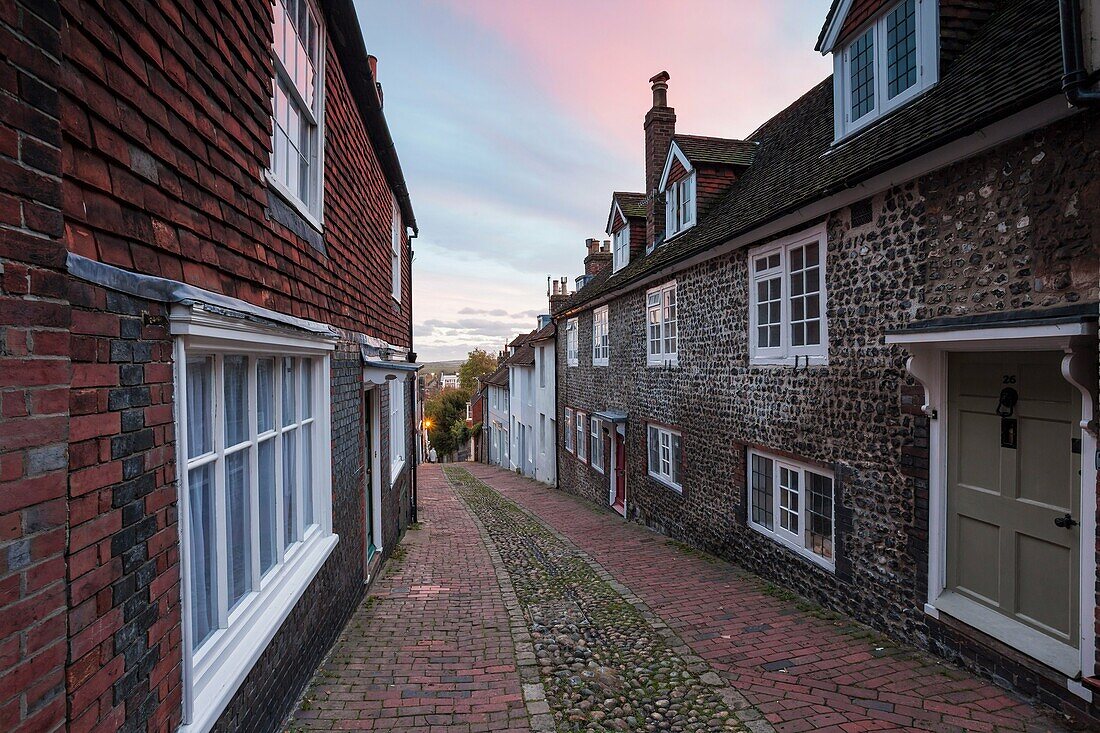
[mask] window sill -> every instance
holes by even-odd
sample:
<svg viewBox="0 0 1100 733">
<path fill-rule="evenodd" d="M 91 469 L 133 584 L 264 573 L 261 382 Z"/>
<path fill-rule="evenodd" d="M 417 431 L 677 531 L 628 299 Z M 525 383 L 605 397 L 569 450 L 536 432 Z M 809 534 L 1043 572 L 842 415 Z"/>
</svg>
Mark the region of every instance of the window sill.
<svg viewBox="0 0 1100 733">
<path fill-rule="evenodd" d="M 749 366 L 799 367 L 818 366 L 828 366 L 828 357 L 820 355 L 799 355 L 795 356 L 755 357 L 750 357 Z"/>
<path fill-rule="evenodd" d="M 647 472 L 648 477 L 660 485 L 674 492 L 679 495 L 683 495 L 683 489 L 682 485 L 676 485 L 669 480 L 651 472 Z"/>
<path fill-rule="evenodd" d="M 607 367 L 609 364 L 609 359 L 592 359 L 592 366 Z"/>
<path fill-rule="evenodd" d="M 647 361 L 647 368 L 660 368 L 677 369 L 679 368 L 678 359 L 673 359 L 658 361 Z"/>
<path fill-rule="evenodd" d="M 835 560 L 828 560 L 787 539 L 775 532 L 755 523 L 750 519 L 747 523 L 749 527 L 776 543 L 791 551 L 802 559 L 809 561 L 831 573 L 835 573 Z"/>
<path fill-rule="evenodd" d="M 271 584 L 263 588 L 240 609 L 231 627 L 219 631 L 208 641 L 206 650 L 195 663 L 193 709 L 193 720 L 177 729 L 182 733 L 204 733 L 212 728 L 255 664 L 339 542 L 339 536 L 334 534 L 322 536 L 316 528 L 293 553 Z"/>
<path fill-rule="evenodd" d="M 396 483 L 405 467 L 406 461 L 403 457 L 391 467 L 391 486 Z"/>
<path fill-rule="evenodd" d="M 292 195 L 272 176 L 268 173 L 267 184 L 268 201 L 267 214 L 268 218 L 279 223 L 307 242 L 315 249 L 324 255 L 325 251 L 323 232 L 323 225 Z"/>
</svg>

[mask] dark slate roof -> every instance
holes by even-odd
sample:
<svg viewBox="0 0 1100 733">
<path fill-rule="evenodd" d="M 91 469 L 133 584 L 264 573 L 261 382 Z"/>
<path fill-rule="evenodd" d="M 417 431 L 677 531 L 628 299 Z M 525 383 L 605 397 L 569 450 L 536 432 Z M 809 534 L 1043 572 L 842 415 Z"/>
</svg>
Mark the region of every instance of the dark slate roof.
<svg viewBox="0 0 1100 733">
<path fill-rule="evenodd" d="M 535 332 L 531 331 L 532 332 L 523 333 L 516 336 L 512 341 L 507 344 L 507 347 L 512 348 L 518 347 L 527 341 Z"/>
<path fill-rule="evenodd" d="M 820 51 L 828 31 L 839 8 L 839 6 L 842 0 L 832 0 L 831 4 L 824 23 L 820 32 L 814 49 Z"/>
<path fill-rule="evenodd" d="M 509 385 L 509 371 L 506 363 L 502 363 L 494 372 L 481 380 L 485 384 L 507 388 Z"/>
<path fill-rule="evenodd" d="M 613 289 L 617 283 L 623 283 L 627 281 L 620 276 L 631 268 L 629 266 L 615 273 L 612 273 L 613 267 L 605 267 L 596 273 L 586 286 L 572 294 L 567 301 L 560 306 L 557 313 L 569 311 L 574 307 L 590 300 L 589 293 L 598 290 L 603 291 Z M 615 275 L 615 282 L 609 286 L 605 287 L 612 274 Z"/>
<path fill-rule="evenodd" d="M 934 87 L 838 146 L 833 147 L 833 84 L 830 76 L 754 132 L 749 139 L 760 144 L 753 165 L 749 167 L 697 225 L 659 246 L 655 251 L 630 263 L 611 279 L 597 277 L 556 311 L 557 315 L 580 306 L 612 290 L 621 289 L 667 266 L 672 265 L 725 241 L 747 233 L 819 199 L 851 187 L 864 180 L 971 133 L 992 122 L 1060 93 L 1061 51 L 1057 8 L 1050 0 L 1017 0 L 1009 2 L 987 22 Z"/>
<path fill-rule="evenodd" d="M 550 323 L 532 334 L 527 340 L 527 343 L 533 343 L 553 338 L 556 334 L 556 327 L 552 320 Z"/>
<path fill-rule="evenodd" d="M 529 343 L 525 342 L 517 347 L 515 353 L 510 356 L 506 359 L 507 366 L 534 366 L 535 362 L 535 352 L 533 347 Z"/>
<path fill-rule="evenodd" d="M 617 201 L 624 215 L 629 218 L 646 218 L 645 193 L 627 192 L 614 192 L 613 199 Z"/>
<path fill-rule="evenodd" d="M 751 166 L 759 144 L 752 141 L 677 134 L 673 136 L 673 141 L 692 163 L 707 163 L 738 166 Z"/>
</svg>

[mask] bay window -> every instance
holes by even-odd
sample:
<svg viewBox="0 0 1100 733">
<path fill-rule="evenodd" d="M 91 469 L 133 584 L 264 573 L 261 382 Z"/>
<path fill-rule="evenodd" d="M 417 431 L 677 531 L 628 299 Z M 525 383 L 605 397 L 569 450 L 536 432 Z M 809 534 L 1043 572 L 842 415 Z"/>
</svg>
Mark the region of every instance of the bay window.
<svg viewBox="0 0 1100 733">
<path fill-rule="evenodd" d="M 678 361 L 678 314 L 676 281 L 648 290 L 646 297 L 647 346 L 647 364 L 651 366 L 658 365 L 676 365 Z"/>
<path fill-rule="evenodd" d="M 648 474 L 678 492 L 682 492 L 682 438 L 680 432 L 658 425 L 650 424 L 647 431 L 648 465 Z"/>
<path fill-rule="evenodd" d="M 607 366 L 609 362 L 609 338 L 608 307 L 604 306 L 593 311 L 592 326 L 592 366 Z"/>
<path fill-rule="evenodd" d="M 753 250 L 749 254 L 750 286 L 750 362 L 762 364 L 796 364 L 802 359 L 806 365 L 827 363 L 828 351 L 825 278 L 825 231 L 819 227 L 809 232 L 789 237 Z"/>
<path fill-rule="evenodd" d="M 749 509 L 749 525 L 823 566 L 832 568 L 834 563 L 834 509 L 833 478 L 830 472 L 799 462 L 750 449 L 748 463 Z"/>
<path fill-rule="evenodd" d="M 938 74 L 937 39 L 938 12 L 935 0 L 902 0 L 889 8 L 855 37 L 846 47 L 835 54 L 836 138 L 841 138 L 902 105 L 933 84 Z"/>
<path fill-rule="evenodd" d="M 683 178 L 669 185 L 666 191 L 665 214 L 665 232 L 666 238 L 673 236 L 691 227 L 695 223 L 696 203 L 696 176 L 694 171 Z"/>
<path fill-rule="evenodd" d="M 319 17 L 310 0 L 274 0 L 273 46 L 274 68 L 272 114 L 272 152 L 268 180 L 299 212 L 319 228 L 322 214 L 323 171 L 324 37 Z"/>
<path fill-rule="evenodd" d="M 574 318 L 568 320 L 566 326 L 566 342 L 567 366 L 577 366 L 579 362 L 579 350 L 578 319 Z"/>
<path fill-rule="evenodd" d="M 329 438 L 329 348 L 313 338 L 243 332 L 237 324 L 222 328 L 219 319 L 197 306 L 176 306 L 171 319 L 176 342 L 177 444 L 180 490 L 180 525 L 184 654 L 184 719 L 188 730 L 206 730 L 212 725 L 339 539 L 332 534 Z"/>
</svg>

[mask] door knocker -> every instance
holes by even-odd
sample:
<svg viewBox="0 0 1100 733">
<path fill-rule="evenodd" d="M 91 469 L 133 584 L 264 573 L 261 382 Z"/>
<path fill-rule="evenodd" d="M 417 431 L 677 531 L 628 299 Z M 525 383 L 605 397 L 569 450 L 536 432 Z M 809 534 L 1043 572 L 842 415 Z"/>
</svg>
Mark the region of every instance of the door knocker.
<svg viewBox="0 0 1100 733">
<path fill-rule="evenodd" d="M 1015 406 L 1018 401 L 1018 393 L 1013 387 L 1006 387 L 1001 390 L 998 404 L 996 408 L 996 414 L 1004 419 L 1013 415 Z"/>
</svg>

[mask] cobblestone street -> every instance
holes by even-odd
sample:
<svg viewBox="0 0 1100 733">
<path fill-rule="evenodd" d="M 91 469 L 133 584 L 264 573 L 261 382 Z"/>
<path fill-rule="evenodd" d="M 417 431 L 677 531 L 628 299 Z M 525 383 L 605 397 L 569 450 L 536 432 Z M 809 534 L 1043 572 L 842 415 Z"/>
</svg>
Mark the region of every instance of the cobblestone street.
<svg viewBox="0 0 1100 733">
<path fill-rule="evenodd" d="M 289 730 L 512 731 L 722 731 L 812 731 L 929 730 L 942 731 L 1063 731 L 1052 719 L 994 686 L 923 654 L 894 646 L 861 626 L 817 609 L 733 566 L 685 548 L 610 513 L 532 481 L 480 464 L 459 464 L 454 467 L 423 466 L 420 480 L 421 528 L 411 530 L 317 674 Z"/>
</svg>

